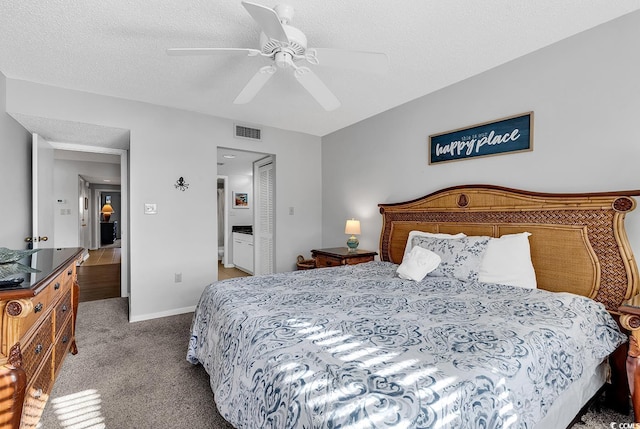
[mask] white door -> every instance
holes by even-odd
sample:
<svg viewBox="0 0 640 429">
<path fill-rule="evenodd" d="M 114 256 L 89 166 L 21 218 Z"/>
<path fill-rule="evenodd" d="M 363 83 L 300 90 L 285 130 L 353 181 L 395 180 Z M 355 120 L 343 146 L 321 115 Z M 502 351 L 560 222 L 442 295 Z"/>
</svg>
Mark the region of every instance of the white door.
<svg viewBox="0 0 640 429">
<path fill-rule="evenodd" d="M 258 161 L 254 165 L 255 189 L 257 189 L 256 196 L 256 208 L 254 213 L 255 221 L 255 255 L 254 274 L 270 274 L 274 272 L 274 184 L 274 162 L 273 157 L 268 157 Z"/>
<path fill-rule="evenodd" d="M 34 133 L 32 137 L 32 211 L 33 215 L 32 224 L 32 235 L 31 240 L 34 248 L 53 248 L 55 245 L 54 234 L 54 207 L 53 184 L 54 158 L 54 148 L 49 142 L 37 134 Z"/>
</svg>

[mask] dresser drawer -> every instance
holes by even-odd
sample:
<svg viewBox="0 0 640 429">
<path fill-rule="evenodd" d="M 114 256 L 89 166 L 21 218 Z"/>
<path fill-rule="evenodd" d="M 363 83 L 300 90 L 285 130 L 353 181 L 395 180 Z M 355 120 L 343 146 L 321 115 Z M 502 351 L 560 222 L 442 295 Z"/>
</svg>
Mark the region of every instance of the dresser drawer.
<svg viewBox="0 0 640 429">
<path fill-rule="evenodd" d="M 51 298 L 51 302 L 55 302 L 59 297 L 63 296 L 66 292 L 70 290 L 73 282 L 73 272 L 69 276 L 66 271 L 64 273 L 59 275 L 55 280 L 50 283 L 47 287 L 49 293 Z"/>
<path fill-rule="evenodd" d="M 54 337 L 57 337 L 62 326 L 65 322 L 71 313 L 72 308 L 71 297 L 71 290 L 68 290 L 65 296 L 57 304 L 54 311 L 55 313 L 55 324 Z"/>
<path fill-rule="evenodd" d="M 67 353 L 68 353 L 72 338 L 72 318 L 67 318 L 65 324 L 61 327 L 60 334 L 58 335 L 56 344 L 55 344 L 53 360 L 54 360 L 54 371 L 57 373 L 53 375 L 55 377 L 60 368 L 62 362 Z"/>
<path fill-rule="evenodd" d="M 20 429 L 31 428 L 35 428 L 41 416 L 48 399 L 50 389 L 52 385 L 52 376 L 51 355 L 49 355 L 47 360 L 43 365 L 40 371 L 36 374 L 35 378 L 28 383 L 23 409 Z"/>
<path fill-rule="evenodd" d="M 28 382 L 35 373 L 40 363 L 49 350 L 53 341 L 52 324 L 52 320 L 53 312 L 49 312 L 36 332 L 31 338 L 22 348 L 22 366 L 26 373 Z"/>
</svg>

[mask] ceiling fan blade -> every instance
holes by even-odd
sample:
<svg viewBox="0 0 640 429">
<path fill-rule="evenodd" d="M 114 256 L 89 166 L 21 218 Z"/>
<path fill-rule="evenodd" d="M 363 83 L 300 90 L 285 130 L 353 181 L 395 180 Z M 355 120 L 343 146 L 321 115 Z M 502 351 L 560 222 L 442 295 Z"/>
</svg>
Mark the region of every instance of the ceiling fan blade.
<svg viewBox="0 0 640 429">
<path fill-rule="evenodd" d="M 330 111 L 337 109 L 341 104 L 340 102 L 324 83 L 307 67 L 300 67 L 295 70 L 294 74 L 296 78 L 301 84 L 318 102 L 325 110 Z"/>
<path fill-rule="evenodd" d="M 234 104 L 245 104 L 251 101 L 260 90 L 275 73 L 278 69 L 274 66 L 270 65 L 261 68 L 252 78 L 243 89 L 234 101 Z"/>
<path fill-rule="evenodd" d="M 306 52 L 313 54 L 315 51 L 315 56 L 319 65 L 344 68 L 368 72 L 372 72 L 380 74 L 384 74 L 388 71 L 389 65 L 389 60 L 386 54 L 382 53 L 361 51 L 355 51 L 325 48 L 312 48 Z"/>
<path fill-rule="evenodd" d="M 288 43 L 289 39 L 276 12 L 274 10 L 264 6 L 250 2 L 242 1 L 241 3 L 253 18 L 260 26 L 262 30 L 269 38 Z"/>
<path fill-rule="evenodd" d="M 255 56 L 261 53 L 258 49 L 234 48 L 171 48 L 167 50 L 167 54 L 174 56 L 205 55 L 242 55 Z"/>
</svg>

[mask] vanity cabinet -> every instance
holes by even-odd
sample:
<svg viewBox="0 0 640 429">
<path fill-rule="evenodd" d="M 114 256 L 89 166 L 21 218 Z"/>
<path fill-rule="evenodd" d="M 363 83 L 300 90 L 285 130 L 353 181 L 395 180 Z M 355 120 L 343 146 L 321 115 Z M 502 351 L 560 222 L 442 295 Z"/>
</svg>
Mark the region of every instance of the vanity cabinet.
<svg viewBox="0 0 640 429">
<path fill-rule="evenodd" d="M 253 274 L 254 268 L 254 246 L 253 235 L 235 232 L 233 234 L 233 264 L 238 268 L 248 273 Z"/>
</svg>

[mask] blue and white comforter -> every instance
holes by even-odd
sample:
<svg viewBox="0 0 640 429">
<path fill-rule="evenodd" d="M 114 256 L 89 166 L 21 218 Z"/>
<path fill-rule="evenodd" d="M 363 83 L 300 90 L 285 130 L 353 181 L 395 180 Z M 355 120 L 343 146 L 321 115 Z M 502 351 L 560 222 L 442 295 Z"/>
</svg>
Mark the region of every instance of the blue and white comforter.
<svg viewBox="0 0 640 429">
<path fill-rule="evenodd" d="M 398 266 L 383 262 L 227 280 L 207 286 L 194 315 L 187 360 L 202 364 L 210 375 L 213 392 L 220 414 L 237 428 L 334 428 L 353 429 L 376 428 L 531 428 L 543 417 L 554 400 L 575 380 L 594 367 L 626 339 L 602 305 L 584 297 L 498 285 L 467 283 L 445 277 L 428 277 L 421 282 L 402 280 L 394 273 Z"/>
</svg>

